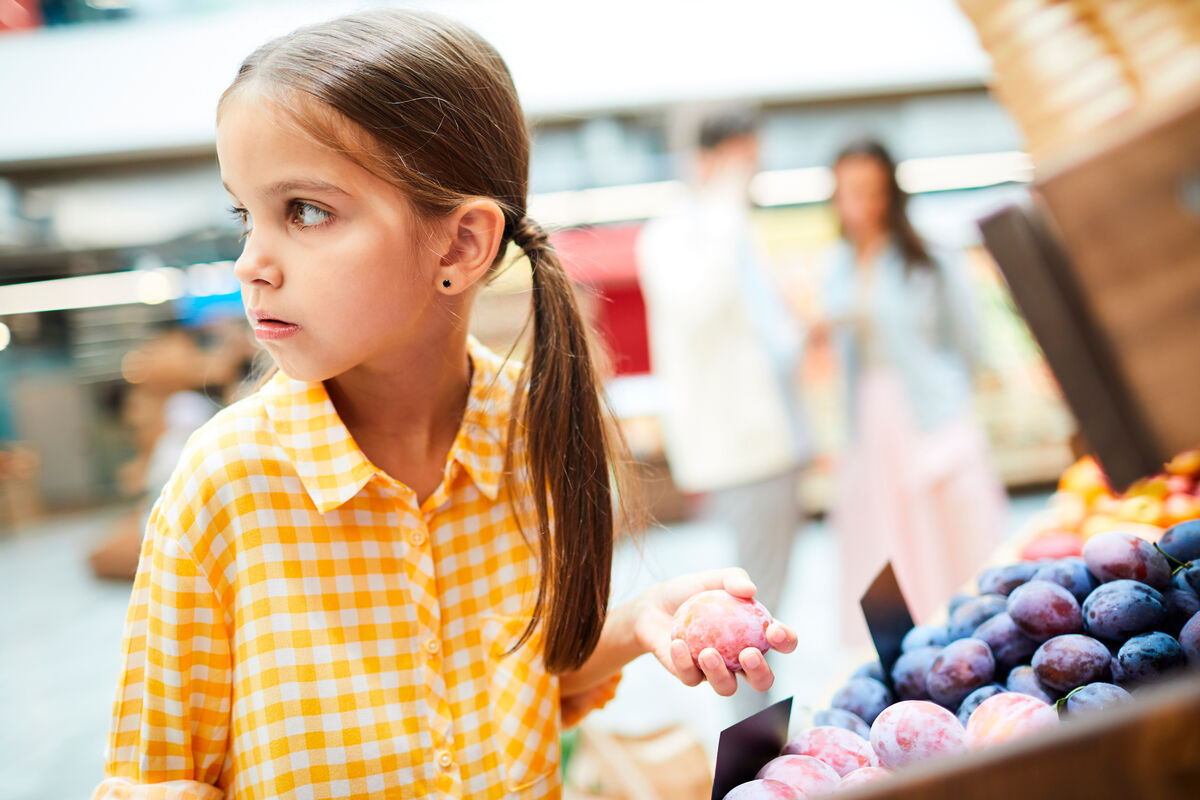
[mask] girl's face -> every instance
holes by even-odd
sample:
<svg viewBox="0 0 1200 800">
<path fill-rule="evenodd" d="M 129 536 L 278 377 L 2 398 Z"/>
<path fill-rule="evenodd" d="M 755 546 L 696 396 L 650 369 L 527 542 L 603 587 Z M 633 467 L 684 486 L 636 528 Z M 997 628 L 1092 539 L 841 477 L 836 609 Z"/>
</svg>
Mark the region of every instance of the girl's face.
<svg viewBox="0 0 1200 800">
<path fill-rule="evenodd" d="M 848 237 L 853 240 L 873 236 L 887 229 L 887 222 L 890 209 L 890 181 L 885 165 L 875 158 L 865 155 L 843 158 L 834 168 L 836 188 L 833 199 L 834 208 Z"/>
<path fill-rule="evenodd" d="M 424 345 L 447 315 L 438 312 L 438 296 L 433 287 L 439 257 L 425 241 L 410 203 L 397 188 L 328 148 L 323 147 L 281 121 L 280 112 L 260 96 L 244 90 L 226 99 L 218 122 L 217 149 L 223 179 L 237 213 L 248 227 L 243 251 L 235 266 L 249 322 L 284 374 L 304 381 L 325 381 L 358 367 L 385 366 L 388 358 Z"/>
</svg>

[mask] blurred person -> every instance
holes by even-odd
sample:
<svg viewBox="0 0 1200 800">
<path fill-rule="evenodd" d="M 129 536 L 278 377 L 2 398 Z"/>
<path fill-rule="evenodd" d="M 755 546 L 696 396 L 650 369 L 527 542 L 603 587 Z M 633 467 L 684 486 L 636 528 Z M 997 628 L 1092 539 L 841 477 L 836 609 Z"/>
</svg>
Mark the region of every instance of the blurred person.
<svg viewBox="0 0 1200 800">
<path fill-rule="evenodd" d="M 121 467 L 117 480 L 124 496 L 136 500 L 135 506 L 115 520 L 105 538 L 90 551 L 88 559 L 94 574 L 101 578 L 132 579 L 135 575 L 151 505 L 166 484 L 190 436 L 230 400 L 229 395 L 245 377 L 253 349 L 244 320 L 224 320 L 208 326 L 217 341 L 209 347 L 200 347 L 192 333 L 176 324 L 125 355 L 121 365 L 129 386 L 122 405 L 122 419 L 131 432 L 138 456 Z"/>
<path fill-rule="evenodd" d="M 259 390 L 221 411 L 192 437 L 152 512 L 126 621 L 121 675 L 101 782 L 93 798 L 352 797 L 555 798 L 560 796 L 560 731 L 612 697 L 625 663 L 651 651 L 674 679 L 732 695 L 739 681 L 715 647 L 696 654 L 672 634 L 672 615 L 689 597 L 712 588 L 751 598 L 757 588 L 740 568 L 718 569 L 663 581 L 628 603 L 608 609 L 613 544 L 620 516 L 612 489 L 619 453 L 603 411 L 589 343 L 566 273 L 546 233 L 526 214 L 530 137 L 510 74 L 500 55 L 471 28 L 437 15 L 391 8 L 349 14 L 269 41 L 247 57 L 217 105 L 217 154 L 223 181 L 247 235 L 235 268 L 250 324 L 279 369 Z M 533 335 L 529 362 L 514 364 L 468 335 L 473 299 L 503 262 L 510 242 L 523 252 L 532 275 Z M 736 653 L 745 682 L 764 692 L 775 677 L 758 648 Z M 763 634 L 776 650 L 794 651 L 796 633 L 776 621 Z"/>
<path fill-rule="evenodd" d="M 703 515 L 732 531 L 740 565 L 756 578 L 759 599 L 771 610 L 780 602 L 794 540 L 802 521 L 798 499 L 800 469 L 809 458 L 809 442 L 797 395 L 796 378 L 804 343 L 799 320 L 791 313 L 750 222 L 749 184 L 758 164 L 757 120 L 750 113 L 733 112 L 706 118 L 699 130 L 694 189 L 675 209 L 646 225 L 638 241 L 639 278 L 646 302 L 652 367 L 662 389 L 661 431 L 671 478 L 682 491 L 703 494 Z"/>
<path fill-rule="evenodd" d="M 846 380 L 851 440 L 841 465 L 831 509 L 831 523 L 841 550 L 843 601 L 848 641 L 865 641 L 857 600 L 889 557 L 916 620 L 929 619 L 978 569 L 1003 538 L 1006 495 L 991 465 L 985 436 L 972 417 L 973 374 L 980 361 L 980 334 L 965 259 L 932 251 L 915 231 L 906 214 L 907 195 L 898 185 L 893 159 L 883 145 L 872 139 L 849 143 L 835 159 L 833 204 L 842 237 L 831 253 L 823 289 L 824 322 L 819 332 L 829 331 Z"/>
</svg>

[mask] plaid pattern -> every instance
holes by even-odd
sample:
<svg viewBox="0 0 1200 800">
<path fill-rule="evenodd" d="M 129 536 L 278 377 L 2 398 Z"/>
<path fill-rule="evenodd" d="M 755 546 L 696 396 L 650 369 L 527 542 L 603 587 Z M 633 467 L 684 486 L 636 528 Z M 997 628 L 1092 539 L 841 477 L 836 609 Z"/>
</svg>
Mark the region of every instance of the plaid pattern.
<svg viewBox="0 0 1200 800">
<path fill-rule="evenodd" d="M 375 468 L 357 447 L 320 383 L 308 384 L 278 375 L 255 395 L 226 409 L 194 436 L 152 513 L 125 628 L 123 669 L 106 756 L 106 778 L 93 798 L 200 798 L 534 798 L 557 797 L 560 717 L 557 679 L 543 669 L 538 635 L 510 656 L 504 654 L 528 621 L 537 585 L 537 558 L 520 533 L 508 495 L 515 480 L 502 475 L 505 431 L 514 394 L 516 369 L 472 339 L 473 374 L 465 418 L 448 457 L 443 485 L 418 508 L 414 492 Z M 532 500 L 521 492 L 516 513 L 532 515 Z"/>
</svg>

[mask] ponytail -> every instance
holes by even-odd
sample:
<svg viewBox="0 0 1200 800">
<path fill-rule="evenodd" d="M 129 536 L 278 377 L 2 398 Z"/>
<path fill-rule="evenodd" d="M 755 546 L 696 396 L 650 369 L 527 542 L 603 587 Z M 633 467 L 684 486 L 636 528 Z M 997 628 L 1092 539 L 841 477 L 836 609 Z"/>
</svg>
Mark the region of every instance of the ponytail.
<svg viewBox="0 0 1200 800">
<path fill-rule="evenodd" d="M 609 444 L 596 373 L 586 331 L 567 275 L 545 232 L 526 216 L 513 227 L 512 239 L 528 256 L 532 272 L 533 344 L 518 383 L 524 394 L 510 423 L 509 443 L 518 424 L 523 428 L 536 513 L 541 566 L 538 591 L 532 619 L 513 649 L 525 642 L 544 618 L 544 663 L 551 673 L 579 668 L 595 649 L 606 615 L 609 594 L 615 514 L 610 473 Z M 551 530 L 552 512 L 557 536 Z"/>
</svg>

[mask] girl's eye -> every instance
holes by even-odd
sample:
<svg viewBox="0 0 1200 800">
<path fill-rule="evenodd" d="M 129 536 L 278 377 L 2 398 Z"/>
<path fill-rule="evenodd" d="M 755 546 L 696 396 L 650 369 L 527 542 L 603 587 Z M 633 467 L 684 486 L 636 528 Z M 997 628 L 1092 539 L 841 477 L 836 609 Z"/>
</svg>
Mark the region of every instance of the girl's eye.
<svg viewBox="0 0 1200 800">
<path fill-rule="evenodd" d="M 253 227 L 253 222 L 248 212 L 245 208 L 235 207 L 229 209 L 231 215 L 236 221 L 240 222 L 243 227 L 243 239 Z"/>
<path fill-rule="evenodd" d="M 303 228 L 318 226 L 328 221 L 331 215 L 326 211 L 314 205 L 301 201 L 295 201 L 292 208 L 292 222 Z"/>
</svg>

